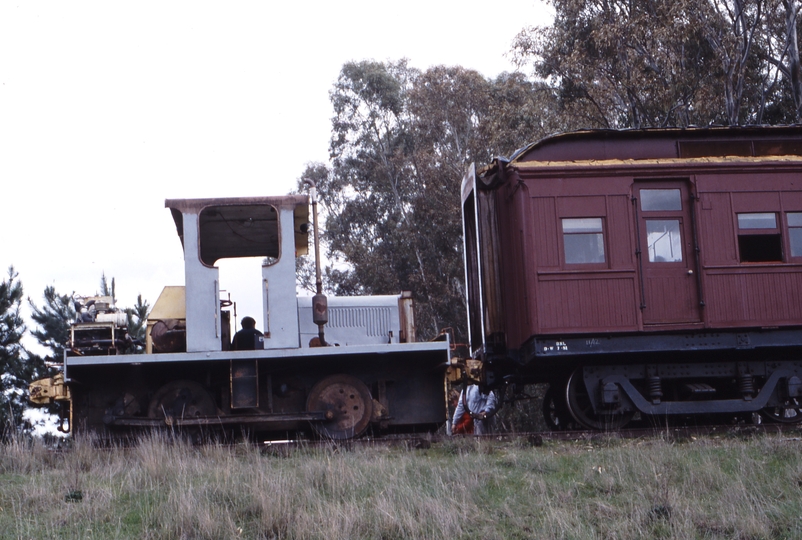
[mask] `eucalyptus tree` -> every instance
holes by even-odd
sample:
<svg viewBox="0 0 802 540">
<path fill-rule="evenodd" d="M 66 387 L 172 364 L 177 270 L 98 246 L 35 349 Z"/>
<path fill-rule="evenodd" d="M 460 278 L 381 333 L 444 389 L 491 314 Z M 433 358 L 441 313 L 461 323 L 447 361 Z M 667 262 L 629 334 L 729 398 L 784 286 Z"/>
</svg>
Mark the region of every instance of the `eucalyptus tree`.
<svg viewBox="0 0 802 540">
<path fill-rule="evenodd" d="M 335 263 L 327 269 L 329 287 L 339 294 L 386 294 L 412 290 L 416 304 L 417 327 L 421 336 L 431 337 L 444 327 L 452 327 L 458 339 L 465 337 L 460 199 L 461 180 L 469 162 L 484 164 L 497 155 L 510 155 L 521 142 L 544 135 L 547 123 L 541 119 L 541 113 L 554 106 L 551 90 L 542 85 L 534 85 L 521 76 L 506 74 L 492 80 L 463 67 L 436 66 L 423 71 L 410 67 L 405 59 L 397 62 L 364 61 L 345 64 L 330 94 L 333 108 L 330 166 L 310 163 L 302 179 L 315 180 L 327 212 L 324 226 L 329 256 Z"/>
<path fill-rule="evenodd" d="M 798 121 L 802 110 L 802 76 L 798 40 L 800 4 L 796 0 L 602 0 L 550 0 L 556 12 L 553 24 L 540 27 L 527 27 L 518 34 L 513 45 L 513 54 L 520 67 L 527 66 L 557 93 L 564 124 L 576 127 L 634 128 L 717 124 L 785 123 Z"/>
<path fill-rule="evenodd" d="M 757 123 L 798 123 L 802 118 L 802 66 L 799 49 L 800 13 L 802 6 L 798 0 L 768 0 L 764 9 L 766 37 L 763 50 L 765 55 L 766 67 L 759 97 L 760 103 L 757 119 Z"/>
<path fill-rule="evenodd" d="M 709 117 L 709 104 L 718 101 L 711 91 L 711 76 L 717 70 L 709 43 L 705 40 L 699 22 L 705 15 L 698 0 L 646 0 L 635 2 L 628 0 L 551 0 L 556 14 L 553 25 L 527 28 L 520 31 L 513 44 L 513 56 L 520 67 L 530 66 L 536 76 L 548 82 L 557 92 L 562 114 L 576 127 L 635 128 L 699 123 Z"/>
</svg>

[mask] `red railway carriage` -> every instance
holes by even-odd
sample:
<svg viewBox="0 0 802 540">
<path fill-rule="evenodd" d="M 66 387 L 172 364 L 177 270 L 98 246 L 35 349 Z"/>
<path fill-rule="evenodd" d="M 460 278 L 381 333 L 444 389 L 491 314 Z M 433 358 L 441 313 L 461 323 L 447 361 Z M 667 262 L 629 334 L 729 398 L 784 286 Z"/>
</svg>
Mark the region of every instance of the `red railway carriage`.
<svg viewBox="0 0 802 540">
<path fill-rule="evenodd" d="M 620 427 L 635 415 L 762 412 L 774 421 L 802 421 L 799 402 L 802 383 L 802 127 L 757 127 L 576 132 L 548 138 L 518 151 L 511 160 L 499 159 L 477 172 L 472 166 L 464 180 L 462 193 L 470 340 L 475 355 L 485 361 L 484 383 L 490 386 L 544 382 L 552 384 L 546 403 L 547 418 L 555 427 L 572 420 L 591 428 Z"/>
</svg>

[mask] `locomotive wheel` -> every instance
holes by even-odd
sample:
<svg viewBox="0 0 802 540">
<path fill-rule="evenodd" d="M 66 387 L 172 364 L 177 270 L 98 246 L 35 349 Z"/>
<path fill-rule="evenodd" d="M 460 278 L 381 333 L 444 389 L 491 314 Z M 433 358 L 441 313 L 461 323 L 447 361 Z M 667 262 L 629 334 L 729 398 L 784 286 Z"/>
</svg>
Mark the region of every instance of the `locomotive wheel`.
<svg viewBox="0 0 802 540">
<path fill-rule="evenodd" d="M 591 429 L 607 431 L 612 431 L 623 428 L 634 416 L 634 411 L 605 414 L 597 414 L 593 409 L 591 397 L 588 393 L 582 375 L 582 367 L 576 369 L 569 379 L 566 386 L 566 398 L 568 410 L 575 420 L 581 425 Z"/>
<path fill-rule="evenodd" d="M 217 409 L 213 400 L 206 390 L 197 382 L 186 380 L 180 380 L 169 383 L 158 390 L 150 401 L 148 412 L 149 418 L 179 418 L 213 416 L 217 414 Z"/>
<path fill-rule="evenodd" d="M 792 424 L 802 422 L 802 407 L 795 398 L 780 405 L 772 407 L 767 407 L 761 410 L 761 413 L 764 417 L 773 422 Z"/>
<path fill-rule="evenodd" d="M 311 412 L 325 411 L 332 413 L 333 419 L 313 424 L 315 431 L 322 437 L 333 439 L 346 439 L 355 437 L 363 433 L 370 423 L 373 407 L 373 401 L 368 387 L 358 378 L 348 375 L 341 374 L 327 377 L 317 383 L 310 392 L 307 401 L 307 410 Z"/>
<path fill-rule="evenodd" d="M 559 390 L 559 386 L 555 385 L 550 385 L 544 396 L 542 405 L 545 422 L 548 428 L 553 431 L 557 431 L 571 429 L 573 422 L 574 422 L 567 410 L 562 394 Z"/>
</svg>

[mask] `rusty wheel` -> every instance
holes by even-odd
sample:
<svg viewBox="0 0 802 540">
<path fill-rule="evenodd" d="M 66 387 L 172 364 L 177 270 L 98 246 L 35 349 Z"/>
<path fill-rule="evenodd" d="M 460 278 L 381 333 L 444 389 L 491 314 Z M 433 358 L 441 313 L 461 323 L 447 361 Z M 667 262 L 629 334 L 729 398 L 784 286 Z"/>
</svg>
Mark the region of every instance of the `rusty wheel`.
<svg viewBox="0 0 802 540">
<path fill-rule="evenodd" d="M 368 388 L 362 381 L 355 377 L 341 374 L 327 377 L 317 383 L 310 392 L 307 401 L 307 410 L 311 412 L 323 411 L 331 412 L 333 419 L 313 424 L 315 431 L 323 437 L 334 439 L 346 439 L 355 437 L 363 433 L 370 423 L 373 408 L 372 397 Z"/>
<path fill-rule="evenodd" d="M 167 384 L 159 389 L 150 401 L 148 412 L 149 418 L 181 418 L 211 416 L 217 415 L 217 409 L 211 397 L 199 383 L 187 380 L 179 380 Z"/>
</svg>

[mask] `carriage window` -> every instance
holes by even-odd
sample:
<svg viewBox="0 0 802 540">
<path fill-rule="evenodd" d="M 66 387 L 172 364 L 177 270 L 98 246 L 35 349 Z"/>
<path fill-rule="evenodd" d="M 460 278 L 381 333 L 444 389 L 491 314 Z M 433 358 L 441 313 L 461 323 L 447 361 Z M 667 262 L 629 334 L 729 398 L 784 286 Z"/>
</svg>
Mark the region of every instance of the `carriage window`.
<svg viewBox="0 0 802 540">
<path fill-rule="evenodd" d="M 738 237 L 739 253 L 741 262 L 775 262 L 782 261 L 782 244 L 780 231 L 777 225 L 776 213 L 771 212 L 745 213 L 737 214 L 739 232 Z"/>
<path fill-rule="evenodd" d="M 777 229 L 776 216 L 774 213 L 745 213 L 743 214 L 738 214 L 738 221 L 739 229 Z"/>
<path fill-rule="evenodd" d="M 679 189 L 640 189 L 641 205 L 641 211 L 678 211 L 682 210 L 681 193 Z"/>
<path fill-rule="evenodd" d="M 682 261 L 682 241 L 680 231 L 680 221 L 676 219 L 670 219 L 658 220 L 646 219 L 646 227 L 649 262 L 678 262 Z"/>
<path fill-rule="evenodd" d="M 602 222 L 602 218 L 562 218 L 565 258 L 565 263 L 572 264 L 605 263 L 605 257 Z"/>
<path fill-rule="evenodd" d="M 802 257 L 802 212 L 787 213 L 791 257 Z"/>
</svg>

